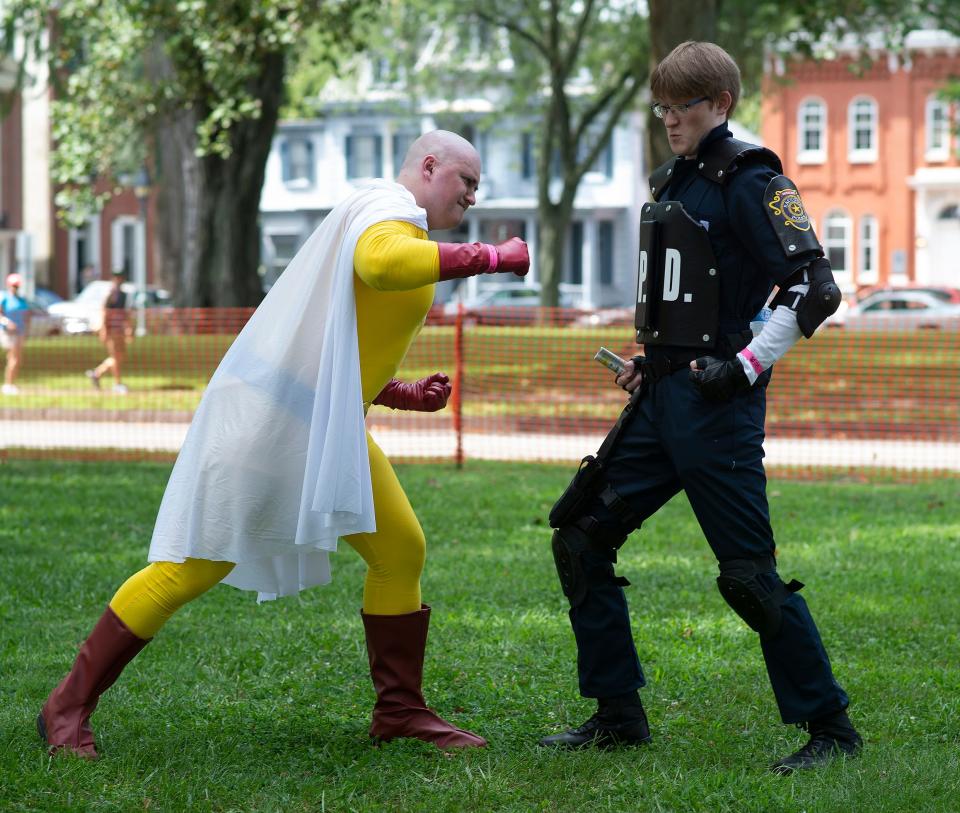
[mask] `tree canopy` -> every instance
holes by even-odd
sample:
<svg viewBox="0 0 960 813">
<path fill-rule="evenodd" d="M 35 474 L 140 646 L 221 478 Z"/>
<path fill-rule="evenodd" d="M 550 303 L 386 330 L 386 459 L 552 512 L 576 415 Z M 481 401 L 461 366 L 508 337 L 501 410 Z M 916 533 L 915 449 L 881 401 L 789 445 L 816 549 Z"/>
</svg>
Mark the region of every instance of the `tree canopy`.
<svg viewBox="0 0 960 813">
<path fill-rule="evenodd" d="M 150 164 L 158 191 L 161 217 L 169 220 L 157 230 L 162 273 L 182 304 L 249 304 L 259 299 L 258 246 L 244 242 L 241 254 L 220 250 L 218 240 L 231 239 L 230 231 L 255 234 L 260 185 L 281 98 L 287 60 L 307 35 L 328 41 L 327 65 L 359 47 L 358 32 L 377 0 L 238 0 L 228 3 L 199 0 L 11 0 L 3 5 L 3 28 L 6 50 L 20 54 L 25 69 L 28 54 L 48 62 L 54 82 L 52 178 L 58 187 L 57 202 L 64 222 L 80 224 L 100 207 L 121 174 Z M 217 229 L 211 211 L 217 207 L 222 215 L 236 217 L 235 229 Z M 169 227 L 178 214 L 171 206 L 188 204 L 192 222 L 182 220 L 177 228 Z M 258 187 L 239 196 L 228 180 L 231 176 Z M 21 85 L 31 79 L 22 71 Z"/>
<path fill-rule="evenodd" d="M 650 0 L 649 4 L 592 0 L 493 0 L 466 4 L 450 0 L 247 0 L 225 3 L 204 0 L 9 0 L 2 7 L 5 50 L 20 56 L 22 84 L 29 84 L 27 56 L 48 61 L 54 83 L 52 176 L 63 221 L 76 224 L 86 220 L 115 189 L 117 177 L 148 164 L 154 179 L 160 219 L 155 249 L 161 281 L 175 289 L 179 304 L 250 304 L 258 300 L 256 223 L 265 163 L 291 64 L 287 110 L 301 115 L 345 57 L 372 42 L 371 55 L 384 58 L 408 91 L 396 104 L 414 114 L 420 99 L 447 100 L 446 125 L 468 99 L 486 95 L 493 109 L 472 119 L 480 127 L 509 118 L 532 139 L 536 153 L 541 236 L 538 260 L 545 304 L 556 304 L 565 236 L 578 186 L 606 146 L 615 125 L 642 95 L 650 65 L 683 38 L 713 38 L 733 53 L 743 68 L 746 92 L 759 88 L 764 47 L 776 41 L 787 49 L 808 52 L 820 36 L 883 32 L 894 46 L 911 29 L 931 24 L 960 33 L 960 4 L 950 0 L 816 0 L 791 8 L 765 0 Z"/>
<path fill-rule="evenodd" d="M 412 113 L 423 99 L 446 106 L 446 113 L 437 120 L 452 127 L 458 110 L 472 110 L 461 117 L 480 130 L 489 126 L 514 128 L 519 146 L 523 136 L 532 140 L 535 152 L 540 234 L 538 268 L 544 305 L 557 305 L 566 235 L 578 186 L 609 144 L 611 133 L 625 111 L 631 108 L 646 78 L 648 45 L 646 19 L 639 4 L 570 0 L 497 0 L 468 4 L 446 1 L 411 0 L 390 5 L 379 41 L 371 43 L 372 53 L 389 58 L 396 78 L 405 88 L 405 104 Z M 481 103 L 470 107 L 470 100 L 486 99 L 487 109 Z"/>
</svg>

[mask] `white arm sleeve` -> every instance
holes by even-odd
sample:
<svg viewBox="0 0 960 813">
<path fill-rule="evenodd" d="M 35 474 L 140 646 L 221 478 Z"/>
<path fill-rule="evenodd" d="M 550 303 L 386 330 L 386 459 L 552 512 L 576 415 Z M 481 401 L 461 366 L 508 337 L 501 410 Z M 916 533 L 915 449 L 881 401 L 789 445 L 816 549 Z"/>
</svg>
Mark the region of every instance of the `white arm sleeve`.
<svg viewBox="0 0 960 813">
<path fill-rule="evenodd" d="M 760 374 L 785 354 L 803 334 L 798 325 L 796 312 L 789 307 L 781 306 L 775 308 L 759 335 L 755 337 L 745 349 L 736 355 L 751 385 L 756 381 Z"/>
</svg>

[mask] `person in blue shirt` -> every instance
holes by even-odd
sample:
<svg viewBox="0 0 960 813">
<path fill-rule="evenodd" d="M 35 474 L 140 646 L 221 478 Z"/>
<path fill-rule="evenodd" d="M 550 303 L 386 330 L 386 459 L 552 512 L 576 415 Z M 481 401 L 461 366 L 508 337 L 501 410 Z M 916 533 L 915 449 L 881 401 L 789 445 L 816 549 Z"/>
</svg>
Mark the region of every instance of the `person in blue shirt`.
<svg viewBox="0 0 960 813">
<path fill-rule="evenodd" d="M 21 366 L 24 341 L 30 316 L 29 303 L 19 293 L 22 282 L 20 275 L 13 272 L 6 277 L 6 291 L 0 299 L 0 345 L 6 352 L 6 362 L 2 394 L 7 395 L 15 395 L 20 391 L 15 383 Z"/>
<path fill-rule="evenodd" d="M 783 173 L 779 158 L 769 150 L 733 139 L 727 123 L 740 94 L 740 71 L 728 53 L 712 43 L 686 42 L 676 47 L 650 75 L 654 114 L 663 121 L 674 158 L 651 174 L 651 201 L 642 208 L 636 318 L 637 338 L 645 353 L 628 361 L 615 382 L 631 393 L 631 402 L 595 459 L 589 456 L 551 513 L 553 551 L 577 645 L 580 694 L 598 701 L 597 712 L 582 725 L 540 740 L 541 746 L 567 748 L 648 743 L 652 737 L 638 691 L 646 682 L 634 644 L 623 586 L 630 583 L 614 573 L 617 551 L 631 533 L 681 490 L 685 493 L 719 566 L 718 589 L 728 604 L 756 633 L 783 723 L 805 727 L 810 741 L 769 767 L 778 775 L 813 767 L 860 750 L 862 740 L 847 716 L 848 696 L 835 679 L 824 645 L 796 580 L 784 584 L 777 572 L 776 550 L 767 501 L 763 456 L 765 393 L 772 364 L 800 338 L 809 336 L 839 304 L 840 293 L 795 186 Z M 770 317 L 756 334 L 750 329 L 760 312 Z"/>
</svg>

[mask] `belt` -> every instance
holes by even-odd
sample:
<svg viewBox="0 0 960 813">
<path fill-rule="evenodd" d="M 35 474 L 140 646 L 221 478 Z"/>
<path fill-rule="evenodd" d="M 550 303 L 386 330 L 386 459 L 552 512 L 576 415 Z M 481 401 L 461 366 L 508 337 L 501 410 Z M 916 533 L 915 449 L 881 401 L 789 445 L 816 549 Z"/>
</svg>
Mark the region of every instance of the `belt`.
<svg viewBox="0 0 960 813">
<path fill-rule="evenodd" d="M 750 343 L 754 335 L 749 329 L 735 333 L 722 335 L 713 349 L 676 348 L 672 349 L 659 347 L 653 348 L 655 355 L 642 357 L 642 369 L 645 379 L 651 383 L 655 383 L 679 370 L 688 368 L 691 361 L 703 356 L 710 355 L 726 359 L 732 358 Z"/>
<path fill-rule="evenodd" d="M 644 358 L 640 365 L 644 382 L 653 384 L 679 370 L 689 366 L 691 359 L 684 361 L 682 359 L 662 356 L 654 359 Z"/>
</svg>

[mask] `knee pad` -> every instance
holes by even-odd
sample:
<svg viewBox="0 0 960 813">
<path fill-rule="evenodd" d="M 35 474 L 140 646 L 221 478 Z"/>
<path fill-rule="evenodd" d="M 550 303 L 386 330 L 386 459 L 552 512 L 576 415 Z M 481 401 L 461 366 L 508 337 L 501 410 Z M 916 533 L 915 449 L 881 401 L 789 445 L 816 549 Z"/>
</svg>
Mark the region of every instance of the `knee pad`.
<svg viewBox="0 0 960 813">
<path fill-rule="evenodd" d="M 589 588 L 604 581 L 609 581 L 621 587 L 630 585 L 628 580 L 615 574 L 612 565 L 616 560 L 616 550 L 626 537 L 609 533 L 601 535 L 591 533 L 583 527 L 597 529 L 597 523 L 588 516 L 587 521 L 561 527 L 554 532 L 552 539 L 552 550 L 561 586 L 572 607 L 578 607 L 584 600 Z M 582 557 L 588 551 L 593 551 L 608 556 L 610 565 L 598 576 L 595 567 L 589 575 Z"/>
<path fill-rule="evenodd" d="M 781 606 L 789 597 L 805 585 L 795 579 L 785 585 L 776 572 L 776 562 L 772 556 L 755 559 L 742 559 L 719 562 L 720 574 L 717 578 L 718 589 L 727 603 L 747 624 L 750 628 L 759 633 L 762 640 L 772 639 L 779 633 L 782 623 Z M 756 577 L 761 574 L 771 574 L 776 584 L 771 589 Z"/>
</svg>

